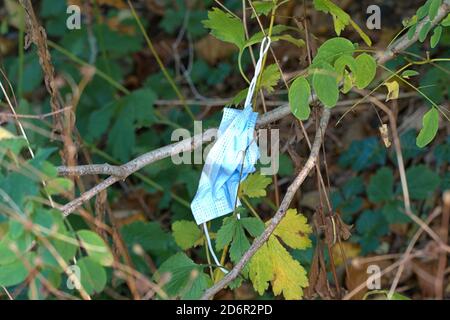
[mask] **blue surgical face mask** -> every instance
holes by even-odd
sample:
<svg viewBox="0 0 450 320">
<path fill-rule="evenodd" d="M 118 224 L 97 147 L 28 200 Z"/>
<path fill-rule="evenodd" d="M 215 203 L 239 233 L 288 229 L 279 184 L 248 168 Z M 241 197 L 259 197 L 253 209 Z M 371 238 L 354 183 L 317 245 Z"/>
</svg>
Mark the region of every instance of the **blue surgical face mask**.
<svg viewBox="0 0 450 320">
<path fill-rule="evenodd" d="M 255 171 L 255 164 L 259 157 L 259 150 L 256 142 L 255 127 L 258 114 L 252 110 L 251 102 L 261 67 L 263 57 L 270 46 L 270 39 L 265 37 L 261 45 L 259 60 L 255 68 L 255 73 L 249 87 L 243 110 L 225 108 L 218 132 L 217 140 L 208 153 L 201 176 L 197 192 L 191 204 L 191 208 L 197 225 L 232 212 L 236 206 L 241 206 L 237 195 L 239 184 L 251 173 Z"/>
<path fill-rule="evenodd" d="M 262 42 L 258 61 L 255 68 L 255 73 L 249 87 L 243 110 L 225 108 L 218 132 L 217 140 L 208 154 L 201 175 L 197 192 L 191 204 L 192 213 L 197 224 L 203 224 L 209 250 L 217 266 L 225 273 L 228 272 L 221 265 L 212 247 L 206 222 L 234 211 L 234 208 L 241 205 L 237 195 L 240 182 L 246 179 L 249 174 L 255 171 L 255 164 L 259 157 L 259 150 L 256 142 L 255 127 L 258 113 L 253 112 L 251 102 L 261 68 L 263 58 L 270 46 L 270 38 L 265 37 Z"/>
</svg>

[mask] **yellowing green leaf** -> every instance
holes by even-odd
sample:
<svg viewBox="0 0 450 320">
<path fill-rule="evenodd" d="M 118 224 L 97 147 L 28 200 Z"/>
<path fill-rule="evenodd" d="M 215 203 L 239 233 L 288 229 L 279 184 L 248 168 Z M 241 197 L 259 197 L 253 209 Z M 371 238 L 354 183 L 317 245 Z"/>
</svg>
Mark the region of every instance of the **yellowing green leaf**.
<svg viewBox="0 0 450 320">
<path fill-rule="evenodd" d="M 312 231 L 311 227 L 308 225 L 306 217 L 302 214 L 298 214 L 296 209 L 289 209 L 284 217 L 274 231 L 274 234 L 279 237 L 284 243 L 294 249 L 305 249 L 311 247 L 311 240 L 308 238 Z"/>
<path fill-rule="evenodd" d="M 174 222 L 172 226 L 173 235 L 175 240 L 178 246 L 184 250 L 194 247 L 200 244 L 199 242 L 202 238 L 202 232 L 194 221 L 180 220 Z"/>
<path fill-rule="evenodd" d="M 270 184 L 272 180 L 268 177 L 262 175 L 258 173 L 256 173 L 248 176 L 246 180 L 241 183 L 240 190 L 240 194 L 253 198 L 262 197 L 266 196 L 266 187 Z"/>
<path fill-rule="evenodd" d="M 399 91 L 399 85 L 397 81 L 393 80 L 394 81 L 387 82 L 384 84 L 387 88 L 388 89 L 388 93 L 386 99 L 386 101 L 398 99 Z"/>
<path fill-rule="evenodd" d="M 281 74 L 277 65 L 275 64 L 271 64 L 265 68 L 261 76 L 261 80 L 260 84 L 262 88 L 263 88 L 269 93 L 273 92 L 274 88 L 277 84 L 281 76 Z"/>
<path fill-rule="evenodd" d="M 0 140 L 7 139 L 15 138 L 17 136 L 15 136 L 7 130 L 4 128 L 0 126 Z"/>
<path fill-rule="evenodd" d="M 425 114 L 422 121 L 423 125 L 417 137 L 416 142 L 417 146 L 423 148 L 433 140 L 437 133 L 439 125 L 439 114 L 437 109 L 433 107 Z"/>
<path fill-rule="evenodd" d="M 66 192 L 67 192 L 73 189 L 73 181 L 66 178 L 55 178 L 47 181 L 45 186 L 46 192 L 50 195 L 60 194 Z"/>
<path fill-rule="evenodd" d="M 309 100 L 311 93 L 310 85 L 306 79 L 301 76 L 294 81 L 289 89 L 289 102 L 291 111 L 294 115 L 296 117 L 300 120 L 306 120 L 309 118 L 310 112 Z"/>
<path fill-rule="evenodd" d="M 249 266 L 249 276 L 256 290 L 261 296 L 268 287 L 270 281 L 275 295 L 283 294 L 286 299 L 301 299 L 303 295 L 303 290 L 308 284 L 307 274 L 304 268 L 290 254 L 281 244 L 275 236 L 271 236 L 268 241 L 257 252 L 251 260 Z"/>
<path fill-rule="evenodd" d="M 241 20 L 217 8 L 213 8 L 213 10 L 208 12 L 208 19 L 203 21 L 202 22 L 205 27 L 211 29 L 211 34 L 222 41 L 229 42 L 236 45 L 240 49 L 244 48 L 245 42 L 245 37 L 244 28 Z"/>
<path fill-rule="evenodd" d="M 360 89 L 367 87 L 371 83 L 374 78 L 376 74 L 376 69 L 377 65 L 375 59 L 371 56 L 366 53 L 361 53 L 355 60 L 356 64 L 355 81 L 356 86 Z"/>
</svg>

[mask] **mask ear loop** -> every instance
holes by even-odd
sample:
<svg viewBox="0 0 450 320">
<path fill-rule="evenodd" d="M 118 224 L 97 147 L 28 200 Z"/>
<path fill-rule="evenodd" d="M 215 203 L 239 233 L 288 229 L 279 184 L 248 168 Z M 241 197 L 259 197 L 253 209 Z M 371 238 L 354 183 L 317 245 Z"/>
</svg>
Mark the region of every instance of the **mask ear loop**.
<svg viewBox="0 0 450 320">
<path fill-rule="evenodd" d="M 212 247 L 211 241 L 208 230 L 206 222 L 204 224 L 203 222 L 203 227 L 207 242 L 208 248 L 212 256 L 215 263 L 220 269 L 224 274 L 227 274 L 228 272 L 221 264 L 218 259 Z"/>
<path fill-rule="evenodd" d="M 261 71 L 263 58 L 267 52 L 270 47 L 271 41 L 270 37 L 266 37 L 262 40 L 261 44 L 259 56 L 257 63 L 255 67 L 255 72 L 250 84 L 244 105 L 244 107 L 251 105 L 251 101 L 255 90 L 257 80 Z"/>
<path fill-rule="evenodd" d="M 259 56 L 257 63 L 255 67 L 255 72 L 249 87 L 244 106 L 244 108 L 251 105 L 251 101 L 255 90 L 257 80 L 261 70 L 263 58 L 267 52 L 270 47 L 271 41 L 270 37 L 264 37 L 261 43 L 260 51 Z M 203 227 L 209 251 L 212 256 L 215 263 L 225 275 L 229 272 L 222 266 L 217 257 L 212 246 L 210 237 L 206 222 L 203 223 Z M 240 220 L 240 215 L 241 214 L 237 213 L 237 219 Z M 241 160 L 244 161 L 244 158 Z M 245 151 L 244 156 L 245 158 Z"/>
</svg>

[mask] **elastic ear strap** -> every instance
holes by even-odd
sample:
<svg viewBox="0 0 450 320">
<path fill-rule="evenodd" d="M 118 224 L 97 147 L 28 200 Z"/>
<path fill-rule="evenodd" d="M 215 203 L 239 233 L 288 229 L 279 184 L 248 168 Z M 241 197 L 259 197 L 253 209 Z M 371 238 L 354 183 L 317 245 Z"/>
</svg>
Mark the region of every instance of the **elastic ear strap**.
<svg viewBox="0 0 450 320">
<path fill-rule="evenodd" d="M 204 232 L 206 237 L 208 248 L 212 256 L 215 263 L 220 269 L 223 273 L 227 274 L 228 272 L 221 264 L 218 259 L 212 247 L 211 241 L 206 223 L 207 222 L 203 223 Z"/>
<path fill-rule="evenodd" d="M 271 41 L 269 37 L 265 37 L 261 43 L 260 51 L 259 56 L 257 63 L 255 67 L 255 72 L 249 87 L 247 95 L 245 102 L 244 107 L 246 107 L 251 104 L 251 102 L 254 92 L 256 85 L 257 80 L 261 70 L 263 58 L 267 52 L 270 47 Z"/>
</svg>

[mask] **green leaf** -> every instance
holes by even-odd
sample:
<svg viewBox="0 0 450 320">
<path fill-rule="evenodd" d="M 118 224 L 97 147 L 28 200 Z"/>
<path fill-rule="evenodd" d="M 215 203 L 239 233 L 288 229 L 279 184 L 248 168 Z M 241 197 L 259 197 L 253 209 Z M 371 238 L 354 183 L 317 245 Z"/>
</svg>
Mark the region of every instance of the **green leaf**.
<svg viewBox="0 0 450 320">
<path fill-rule="evenodd" d="M 377 171 L 375 175 L 371 176 L 369 184 L 367 188 L 367 192 L 369 200 L 376 203 L 392 200 L 393 196 L 393 191 L 394 181 L 393 174 L 392 170 L 386 167 L 383 167 Z"/>
<path fill-rule="evenodd" d="M 263 15 L 267 16 L 272 10 L 275 6 L 276 5 L 275 1 L 270 0 L 268 1 L 253 1 L 252 4 L 255 10 L 255 11 L 254 13 L 252 10 L 252 18 L 255 17 L 255 13 L 256 11 L 256 13 L 258 16 Z"/>
<path fill-rule="evenodd" d="M 260 85 L 263 88 L 269 93 L 273 92 L 276 85 L 281 77 L 281 74 L 277 65 L 276 64 L 272 64 L 268 66 L 267 66 L 262 73 Z"/>
<path fill-rule="evenodd" d="M 77 261 L 77 265 L 80 269 L 80 277 L 79 281 L 86 292 L 90 295 L 102 292 L 105 287 L 107 283 L 107 275 L 105 269 L 96 261 L 90 257 L 83 257 Z"/>
<path fill-rule="evenodd" d="M 136 244 L 140 245 L 143 249 L 152 253 L 156 255 L 160 255 L 169 251 L 170 248 L 174 241 L 171 235 L 163 231 L 160 224 L 156 222 L 147 222 L 137 221 L 130 224 L 123 226 L 120 230 L 122 236 L 124 241 L 128 247 L 132 248 Z"/>
<path fill-rule="evenodd" d="M 211 279 L 202 271 L 203 267 L 196 264 L 189 258 L 185 254 L 180 252 L 169 258 L 161 265 L 155 278 L 158 281 L 165 274 L 169 275 L 169 281 L 165 283 L 162 289 L 169 297 L 180 297 L 183 299 L 199 299 L 207 288 L 211 285 Z"/>
<path fill-rule="evenodd" d="M 396 200 L 395 200 L 387 202 L 382 208 L 381 211 L 384 216 L 389 223 L 392 224 L 406 223 L 411 222 L 411 219 L 405 214 L 404 210 L 404 206 L 403 202 Z"/>
<path fill-rule="evenodd" d="M 416 32 L 417 28 L 417 23 L 415 24 L 413 24 L 409 29 L 407 33 L 408 40 L 412 40 Z"/>
<path fill-rule="evenodd" d="M 361 214 L 356 222 L 356 230 L 361 238 L 360 242 L 362 249 L 362 254 L 366 254 L 377 249 L 380 243 L 380 238 L 385 235 L 389 232 L 388 225 L 383 215 L 378 211 L 374 211 L 366 210 Z"/>
<path fill-rule="evenodd" d="M 416 13 L 419 20 L 422 19 L 429 14 L 429 10 L 431 3 L 434 0 L 427 0 L 424 5 L 420 6 Z"/>
<path fill-rule="evenodd" d="M 446 27 L 450 26 L 450 12 L 443 21 L 442 19 L 441 25 L 445 27 Z"/>
<path fill-rule="evenodd" d="M 431 2 L 429 6 L 428 15 L 430 20 L 434 20 L 442 3 L 442 0 L 431 0 Z"/>
<path fill-rule="evenodd" d="M 439 42 L 442 34 L 442 30 L 443 30 L 442 26 L 437 26 L 434 30 L 433 34 L 430 39 L 430 42 L 431 48 L 435 48 Z"/>
<path fill-rule="evenodd" d="M 423 117 L 422 122 L 422 127 L 417 137 L 416 142 L 417 146 L 423 148 L 433 140 L 437 133 L 439 125 L 439 114 L 436 108 L 432 107 Z"/>
<path fill-rule="evenodd" d="M 419 72 L 418 72 L 414 70 L 407 70 L 403 71 L 401 75 L 403 78 L 408 79 L 411 77 L 419 75 Z"/>
<path fill-rule="evenodd" d="M 108 147 L 111 151 L 113 156 L 119 160 L 123 162 L 128 161 L 132 153 L 136 141 L 134 123 L 134 113 L 126 108 L 123 108 L 119 114 L 116 121 L 113 126 L 109 132 L 108 141 Z"/>
<path fill-rule="evenodd" d="M 218 251 L 223 249 L 225 246 L 230 244 L 232 240 L 235 233 L 236 225 L 236 219 L 233 217 L 228 217 L 223 219 L 223 223 L 221 227 L 218 231 L 216 235 L 216 248 Z"/>
<path fill-rule="evenodd" d="M 230 245 L 230 257 L 233 262 L 238 262 L 247 249 L 250 247 L 250 243 L 245 233 L 246 230 L 249 234 L 255 237 L 259 236 L 264 230 L 264 224 L 256 218 L 251 217 L 247 218 L 237 219 L 234 217 L 229 217 L 224 219 L 223 224 L 217 233 L 216 238 L 216 249 L 219 250 L 223 249 L 226 245 Z"/>
<path fill-rule="evenodd" d="M 367 87 L 371 83 L 374 78 L 376 74 L 376 70 L 377 66 L 375 59 L 371 56 L 366 53 L 361 53 L 355 60 L 356 64 L 355 81 L 356 86 L 360 89 Z"/>
<path fill-rule="evenodd" d="M 114 260 L 113 256 L 110 250 L 107 246 L 102 238 L 97 234 L 89 230 L 81 230 L 77 232 L 81 245 L 87 252 L 87 253 L 92 260 L 104 266 L 111 266 Z"/>
<path fill-rule="evenodd" d="M 24 281 L 28 275 L 28 270 L 24 263 L 21 259 L 17 259 L 11 263 L 3 265 L 0 265 L 0 285 L 7 287 L 10 286 L 16 285 Z"/>
<path fill-rule="evenodd" d="M 272 179 L 266 176 L 264 176 L 259 173 L 255 173 L 250 175 L 241 183 L 240 188 L 240 196 L 244 195 L 253 198 L 263 197 L 266 196 L 266 187 L 271 183 Z"/>
<path fill-rule="evenodd" d="M 357 67 L 355 59 L 350 55 L 342 55 L 336 60 L 334 64 L 334 68 L 339 76 L 344 76 L 344 71 L 346 71 L 346 66 L 353 73 L 357 73 Z"/>
<path fill-rule="evenodd" d="M 336 37 L 328 40 L 323 43 L 319 48 L 317 53 L 313 60 L 313 63 L 317 63 L 321 61 L 325 61 L 334 66 L 334 62 L 341 56 L 344 55 L 348 55 L 352 56 L 355 50 L 355 48 L 352 42 L 345 38 L 340 37 Z"/>
<path fill-rule="evenodd" d="M 425 40 L 428 34 L 431 29 L 432 26 L 430 21 L 429 21 L 425 23 L 419 32 L 419 41 L 422 42 Z"/>
<path fill-rule="evenodd" d="M 243 226 L 248 233 L 252 236 L 256 238 L 257 237 L 263 233 L 264 229 L 264 223 L 260 220 L 254 217 L 247 217 L 245 218 L 241 218 L 240 221 Z"/>
<path fill-rule="evenodd" d="M 291 111 L 294 115 L 296 117 L 300 120 L 308 120 L 311 111 L 309 104 L 309 100 L 311 93 L 310 85 L 307 80 L 303 77 L 299 77 L 294 81 L 289 89 L 289 102 Z"/>
<path fill-rule="evenodd" d="M 202 239 L 202 232 L 194 221 L 180 220 L 174 222 L 172 226 L 172 230 L 175 241 L 179 247 L 185 250 L 194 247 L 198 245 L 198 241 Z"/>
<path fill-rule="evenodd" d="M 240 49 L 244 48 L 245 42 L 245 37 L 244 28 L 241 20 L 217 8 L 213 8 L 213 10 L 208 12 L 208 19 L 203 21 L 202 22 L 205 27 L 211 29 L 211 34 L 220 40 L 234 44 Z"/>
<path fill-rule="evenodd" d="M 349 23 L 353 27 L 368 46 L 371 46 L 372 42 L 368 36 L 351 18 L 347 13 L 338 6 L 329 0 L 314 0 L 314 5 L 317 10 L 327 13 L 331 14 L 333 18 L 334 26 L 335 31 L 338 36 L 341 32 Z"/>
<path fill-rule="evenodd" d="M 336 76 L 336 72 L 332 66 L 329 63 L 323 62 L 313 71 L 312 84 L 313 88 L 316 94 L 319 99 L 326 107 L 331 108 L 335 106 L 339 98 L 339 89 Z"/>
<path fill-rule="evenodd" d="M 416 165 L 418 166 L 413 166 L 407 169 L 406 174 L 408 185 L 408 187 L 411 199 L 418 200 L 425 200 L 435 192 L 438 187 L 440 183 L 440 179 L 438 175 L 434 172 L 424 165 Z"/>
</svg>

